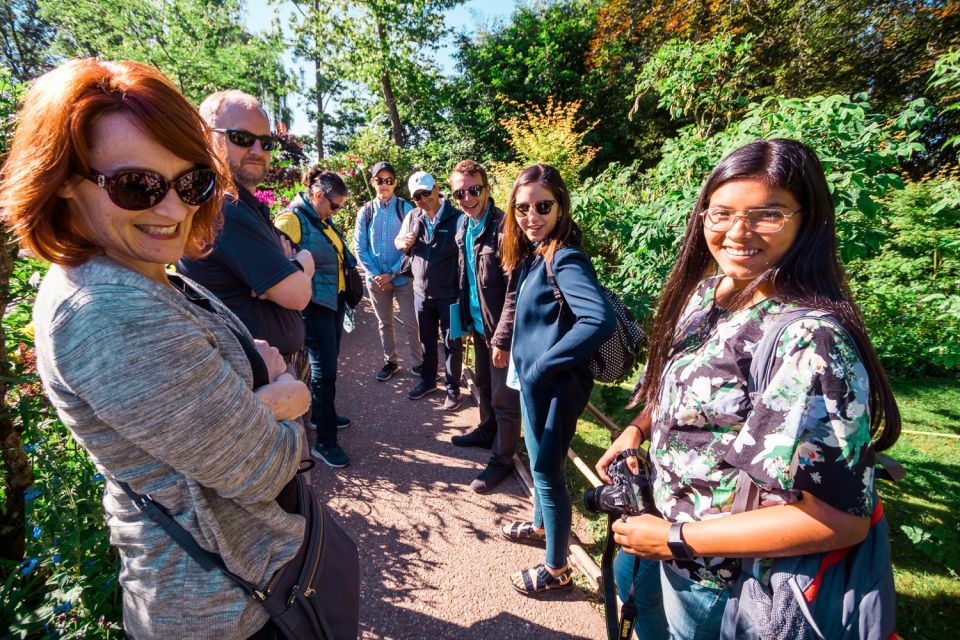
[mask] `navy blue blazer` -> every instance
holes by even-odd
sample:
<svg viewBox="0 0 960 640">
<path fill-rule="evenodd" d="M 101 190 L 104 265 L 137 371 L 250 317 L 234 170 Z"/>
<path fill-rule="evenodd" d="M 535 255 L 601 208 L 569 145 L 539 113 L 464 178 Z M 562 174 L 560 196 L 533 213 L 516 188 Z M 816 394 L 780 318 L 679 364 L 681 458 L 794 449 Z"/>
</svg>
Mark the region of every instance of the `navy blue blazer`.
<svg viewBox="0 0 960 640">
<path fill-rule="evenodd" d="M 577 419 L 586 406 L 594 383 L 587 366 L 590 357 L 616 329 L 614 312 L 602 295 L 596 275 L 588 256 L 579 249 L 566 247 L 557 251 L 553 258 L 553 273 L 569 312 L 563 311 L 547 278 L 545 263 L 539 255 L 520 275 L 521 290 L 516 303 L 512 356 L 520 381 L 527 422 L 524 428 L 529 428 L 540 444 L 540 452 L 534 469 L 550 473 L 562 465 L 576 428 Z"/>
</svg>

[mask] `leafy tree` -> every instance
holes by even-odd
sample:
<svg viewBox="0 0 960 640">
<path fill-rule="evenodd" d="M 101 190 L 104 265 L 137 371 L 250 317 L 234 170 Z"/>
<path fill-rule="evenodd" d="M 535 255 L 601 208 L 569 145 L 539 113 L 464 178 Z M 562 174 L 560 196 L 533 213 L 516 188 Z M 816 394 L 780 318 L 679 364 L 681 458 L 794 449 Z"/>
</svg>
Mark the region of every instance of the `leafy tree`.
<svg viewBox="0 0 960 640">
<path fill-rule="evenodd" d="M 567 102 L 581 101 L 581 115 L 589 122 L 599 121 L 585 142 L 600 149 L 594 166 L 601 166 L 617 159 L 653 156 L 665 136 L 673 133 L 675 128 L 665 114 L 657 113 L 653 105 L 656 99 L 643 100 L 645 117 L 629 122 L 628 115 L 634 80 L 627 75 L 609 79 L 589 67 L 587 57 L 596 25 L 596 0 L 558 0 L 550 3 L 520 4 L 507 22 L 471 36 L 457 35 L 455 56 L 459 73 L 450 83 L 448 109 L 452 133 L 474 141 L 485 150 L 488 158 L 505 161 L 512 155 L 501 121 L 520 115 L 519 105 L 530 103 L 545 104 L 550 97 Z"/>
<path fill-rule="evenodd" d="M 958 47 L 940 57 L 936 62 L 932 75 L 930 84 L 932 88 L 939 89 L 944 93 L 943 101 L 948 103 L 943 109 L 942 113 L 960 112 L 960 45 Z M 944 147 L 954 147 L 960 149 L 960 132 L 944 142 Z"/>
<path fill-rule="evenodd" d="M 722 34 L 702 43 L 675 39 L 665 43 L 643 67 L 636 85 L 634 112 L 638 109 L 640 97 L 647 91 L 654 91 L 661 97 L 658 106 L 667 109 L 673 119 L 692 118 L 698 135 L 702 138 L 710 135 L 718 123 L 726 123 L 746 106 L 745 75 L 751 61 L 750 54 L 754 37 L 749 34 L 743 38 Z"/>
<path fill-rule="evenodd" d="M 57 29 L 53 45 L 54 53 L 67 57 L 92 57 L 136 60 L 157 66 L 193 101 L 198 102 L 211 92 L 229 88 L 236 88 L 261 97 L 280 121 L 289 122 L 285 101 L 290 82 L 280 57 L 284 47 L 278 23 L 268 35 L 252 35 L 243 26 L 243 0 L 231 0 L 227 3 L 211 0 L 146 0 L 137 4 L 118 0 L 37 0 L 43 18 Z"/>
<path fill-rule="evenodd" d="M 1 66 L 9 70 L 10 77 L 18 82 L 25 82 L 39 75 L 50 65 L 49 44 L 54 35 L 54 29 L 41 18 L 38 5 L 36 0 L 4 0 L 0 5 L 0 60 Z"/>
</svg>

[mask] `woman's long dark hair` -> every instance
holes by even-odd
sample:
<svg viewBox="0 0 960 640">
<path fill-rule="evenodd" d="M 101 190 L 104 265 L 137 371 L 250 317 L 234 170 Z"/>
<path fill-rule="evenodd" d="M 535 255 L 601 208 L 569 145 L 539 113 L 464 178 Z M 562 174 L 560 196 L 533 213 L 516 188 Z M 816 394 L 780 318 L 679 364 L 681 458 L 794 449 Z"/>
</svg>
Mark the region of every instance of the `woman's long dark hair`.
<svg viewBox="0 0 960 640">
<path fill-rule="evenodd" d="M 534 248 L 520 228 L 516 218 L 515 200 L 518 189 L 523 186 L 538 183 L 553 195 L 559 210 L 557 224 L 549 238 L 545 239 L 535 251 L 549 261 L 558 249 L 565 246 L 582 247 L 582 232 L 572 218 L 570 196 L 566 185 L 559 173 L 554 167 L 544 164 L 537 164 L 526 168 L 519 174 L 510 192 L 501 250 L 501 262 L 505 271 L 510 272 L 519 266 L 521 262 L 534 252 Z"/>
<path fill-rule="evenodd" d="M 889 381 L 867 335 L 865 327 L 850 293 L 837 251 L 834 207 L 821 164 L 812 150 L 800 142 L 787 139 L 759 140 L 739 148 L 724 158 L 708 177 L 689 219 L 679 256 L 660 297 L 650 340 L 649 355 L 644 380 L 632 402 L 653 405 L 659 396 L 662 374 L 670 355 L 679 318 L 696 286 L 717 268 L 704 237 L 702 212 L 709 206 L 710 198 L 719 187 L 732 180 L 760 180 L 770 186 L 788 191 L 801 206 L 800 227 L 797 237 L 784 255 L 744 289 L 733 302 L 736 307 L 751 299 L 755 290 L 765 283 L 771 284 L 775 299 L 829 312 L 839 320 L 852 337 L 869 376 L 870 402 L 870 427 L 876 450 L 881 451 L 892 446 L 900 435 L 900 416 Z"/>
</svg>

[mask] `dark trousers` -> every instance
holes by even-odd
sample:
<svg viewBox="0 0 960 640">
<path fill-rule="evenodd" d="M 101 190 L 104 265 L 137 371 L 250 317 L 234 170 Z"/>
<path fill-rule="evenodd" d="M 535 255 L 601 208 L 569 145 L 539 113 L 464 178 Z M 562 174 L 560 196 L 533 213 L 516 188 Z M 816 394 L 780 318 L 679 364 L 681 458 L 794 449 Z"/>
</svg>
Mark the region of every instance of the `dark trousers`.
<svg viewBox="0 0 960 640">
<path fill-rule="evenodd" d="M 479 403 L 480 423 L 477 428 L 487 439 L 493 442 L 491 462 L 502 465 L 511 465 L 513 457 L 520 434 L 520 400 L 518 391 L 506 386 L 508 367 L 498 368 L 493 366 L 491 360 L 492 349 L 484 336 L 474 333 L 475 381 L 479 394 Z"/>
<path fill-rule="evenodd" d="M 419 334 L 423 355 L 422 379 L 428 383 L 436 383 L 438 379 L 438 356 L 437 343 L 442 334 L 445 357 L 445 385 L 448 391 L 459 389 L 462 372 L 462 340 L 450 338 L 450 307 L 458 298 L 440 299 L 428 299 L 415 292 L 414 301 L 415 309 L 419 325 Z"/>
<path fill-rule="evenodd" d="M 302 314 L 305 325 L 306 335 L 305 341 L 311 367 L 312 421 L 317 427 L 317 442 L 323 445 L 330 446 L 337 444 L 337 427 L 336 422 L 337 412 L 335 406 L 337 367 L 345 309 L 345 302 L 340 297 L 337 310 L 332 310 L 311 302 Z"/>
</svg>

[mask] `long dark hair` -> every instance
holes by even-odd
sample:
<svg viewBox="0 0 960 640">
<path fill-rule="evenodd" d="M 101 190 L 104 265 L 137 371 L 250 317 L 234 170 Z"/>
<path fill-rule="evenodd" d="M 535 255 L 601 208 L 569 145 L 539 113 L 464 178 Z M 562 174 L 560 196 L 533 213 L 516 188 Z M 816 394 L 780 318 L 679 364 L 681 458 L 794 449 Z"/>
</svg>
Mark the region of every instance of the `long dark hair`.
<svg viewBox="0 0 960 640">
<path fill-rule="evenodd" d="M 632 402 L 654 404 L 659 396 L 662 374 L 670 355 L 679 318 L 691 295 L 702 279 L 715 271 L 716 266 L 704 237 L 701 212 L 708 207 L 711 196 L 719 187 L 732 180 L 760 180 L 771 186 L 788 191 L 802 207 L 801 224 L 797 237 L 784 255 L 744 289 L 733 301 L 734 307 L 750 300 L 758 287 L 768 282 L 776 300 L 827 311 L 839 320 L 852 337 L 869 376 L 870 402 L 870 427 L 876 451 L 887 449 L 895 443 L 900 433 L 900 416 L 889 381 L 870 342 L 857 307 L 853 302 L 837 252 L 834 206 L 821 164 L 813 151 L 801 142 L 787 139 L 757 140 L 732 152 L 720 162 L 707 179 L 689 219 L 679 256 L 660 297 L 652 331 L 645 377 Z"/>
<path fill-rule="evenodd" d="M 522 261 L 534 252 L 534 248 L 520 228 L 516 218 L 515 200 L 518 189 L 523 186 L 537 183 L 549 191 L 556 201 L 559 209 L 557 224 L 549 238 L 545 239 L 535 251 L 549 261 L 558 249 L 565 246 L 582 247 L 582 232 L 572 218 L 570 197 L 568 189 L 560 174 L 554 167 L 544 164 L 537 164 L 526 168 L 519 174 L 510 192 L 501 250 L 501 261 L 505 271 L 510 272 L 520 265 Z"/>
</svg>

